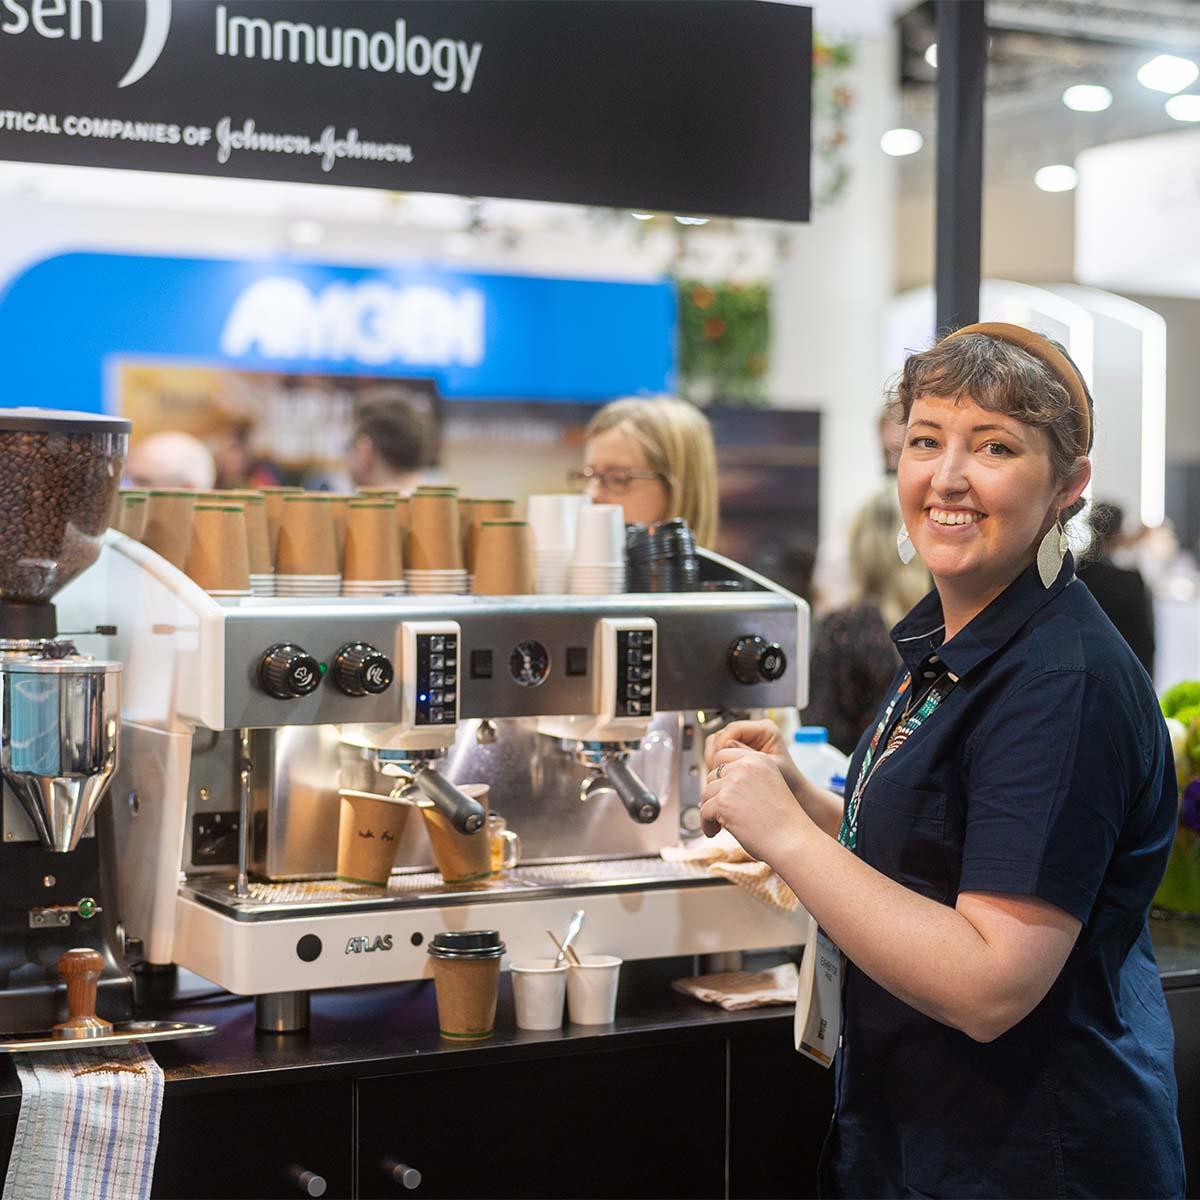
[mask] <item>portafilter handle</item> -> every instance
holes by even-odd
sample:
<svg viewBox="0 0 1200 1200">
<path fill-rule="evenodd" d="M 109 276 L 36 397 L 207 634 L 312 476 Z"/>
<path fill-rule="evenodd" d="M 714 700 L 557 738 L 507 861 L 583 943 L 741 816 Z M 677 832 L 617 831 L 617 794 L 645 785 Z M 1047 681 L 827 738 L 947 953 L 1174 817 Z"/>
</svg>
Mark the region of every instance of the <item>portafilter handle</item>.
<svg viewBox="0 0 1200 1200">
<path fill-rule="evenodd" d="M 659 799 L 646 785 L 624 759 L 613 757 L 604 764 L 604 775 L 625 806 L 631 817 L 640 824 L 648 824 L 654 822 L 660 814 L 661 806 Z"/>
<path fill-rule="evenodd" d="M 421 767 L 412 777 L 413 783 L 451 823 L 458 832 L 468 835 L 481 831 L 486 819 L 486 813 L 482 805 L 467 795 L 438 772 L 427 767 Z"/>
</svg>

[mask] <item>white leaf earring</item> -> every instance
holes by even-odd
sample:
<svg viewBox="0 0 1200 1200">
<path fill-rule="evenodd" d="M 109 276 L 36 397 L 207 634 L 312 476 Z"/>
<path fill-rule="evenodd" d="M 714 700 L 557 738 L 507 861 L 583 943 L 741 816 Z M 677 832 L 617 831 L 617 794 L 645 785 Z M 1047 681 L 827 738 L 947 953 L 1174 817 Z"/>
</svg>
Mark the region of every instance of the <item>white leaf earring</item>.
<svg viewBox="0 0 1200 1200">
<path fill-rule="evenodd" d="M 1049 589 L 1057 579 L 1069 546 L 1068 539 L 1064 528 L 1060 521 L 1056 520 L 1054 525 L 1049 529 L 1040 544 L 1037 554 L 1037 569 L 1043 587 Z"/>
<path fill-rule="evenodd" d="M 911 540 L 906 526 L 902 524 L 897 534 L 896 545 L 898 555 L 902 564 L 908 565 L 916 555 L 916 549 Z"/>
</svg>

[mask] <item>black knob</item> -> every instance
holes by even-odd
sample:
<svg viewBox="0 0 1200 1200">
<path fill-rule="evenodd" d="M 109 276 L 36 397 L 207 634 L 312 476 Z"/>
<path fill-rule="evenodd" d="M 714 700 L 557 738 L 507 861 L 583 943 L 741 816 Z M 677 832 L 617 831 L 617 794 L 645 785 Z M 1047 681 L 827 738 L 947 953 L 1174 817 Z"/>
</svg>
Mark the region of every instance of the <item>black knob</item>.
<svg viewBox="0 0 1200 1200">
<path fill-rule="evenodd" d="M 265 691 L 278 699 L 295 699 L 309 694 L 317 688 L 321 679 L 320 666 L 316 659 L 294 644 L 282 643 L 269 648 L 260 661 L 258 671 L 259 682 Z"/>
<path fill-rule="evenodd" d="M 729 663 L 732 674 L 739 682 L 749 685 L 764 681 L 773 682 L 783 675 L 787 666 L 786 654 L 778 643 L 769 643 L 759 635 L 748 635 L 736 640 L 729 651 Z"/>
<path fill-rule="evenodd" d="M 391 662 L 385 655 L 369 644 L 361 642 L 344 645 L 335 655 L 332 661 L 333 678 L 337 687 L 346 694 L 353 696 L 383 693 L 394 680 L 394 670 Z"/>
</svg>

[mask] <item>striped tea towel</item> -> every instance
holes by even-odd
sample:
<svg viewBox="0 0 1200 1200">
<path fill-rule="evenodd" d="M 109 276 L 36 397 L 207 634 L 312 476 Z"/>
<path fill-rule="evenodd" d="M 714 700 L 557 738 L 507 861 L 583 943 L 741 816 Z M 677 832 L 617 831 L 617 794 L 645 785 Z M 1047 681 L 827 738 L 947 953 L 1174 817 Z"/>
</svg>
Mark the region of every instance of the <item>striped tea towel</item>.
<svg viewBox="0 0 1200 1200">
<path fill-rule="evenodd" d="M 164 1089 L 164 1073 L 143 1044 L 16 1055 L 15 1061 L 22 1088 L 21 1108 L 3 1195 L 4 1200 L 149 1200 Z"/>
<path fill-rule="evenodd" d="M 796 912 L 801 906 L 795 894 L 767 863 L 756 860 L 748 854 L 728 831 L 723 829 L 713 838 L 698 838 L 687 844 L 661 848 L 660 854 L 663 860 L 707 865 L 709 873 L 724 877 L 745 890 L 762 902 L 787 913 Z"/>
</svg>

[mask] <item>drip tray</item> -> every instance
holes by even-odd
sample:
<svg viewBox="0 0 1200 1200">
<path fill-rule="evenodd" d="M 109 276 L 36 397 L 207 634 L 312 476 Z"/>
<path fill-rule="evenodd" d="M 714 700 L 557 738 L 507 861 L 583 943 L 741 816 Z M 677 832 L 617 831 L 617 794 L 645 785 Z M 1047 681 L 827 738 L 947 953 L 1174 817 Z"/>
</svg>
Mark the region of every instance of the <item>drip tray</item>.
<svg viewBox="0 0 1200 1200">
<path fill-rule="evenodd" d="M 164 1041 L 215 1033 L 215 1025 L 161 1021 L 126 1021 L 114 1023 L 111 1033 L 84 1039 L 66 1039 L 54 1036 L 51 1030 L 8 1036 L 0 1036 L 0 1054 L 58 1051 L 75 1051 L 101 1049 L 110 1046 L 141 1042 Z"/>
<path fill-rule="evenodd" d="M 704 866 L 668 862 L 656 856 L 631 859 L 526 865 L 509 870 L 502 877 L 475 884 L 445 884 L 437 872 L 393 874 L 386 888 L 328 880 L 296 881 L 277 883 L 250 881 L 246 897 L 236 897 L 233 883 L 227 880 L 193 880 L 185 885 L 180 892 L 240 920 L 279 919 L 325 911 L 458 905 L 565 895 L 688 886 L 731 886 L 725 881 L 708 874 Z"/>
</svg>

